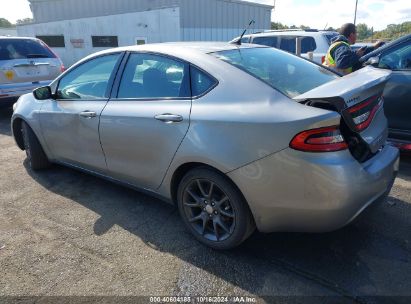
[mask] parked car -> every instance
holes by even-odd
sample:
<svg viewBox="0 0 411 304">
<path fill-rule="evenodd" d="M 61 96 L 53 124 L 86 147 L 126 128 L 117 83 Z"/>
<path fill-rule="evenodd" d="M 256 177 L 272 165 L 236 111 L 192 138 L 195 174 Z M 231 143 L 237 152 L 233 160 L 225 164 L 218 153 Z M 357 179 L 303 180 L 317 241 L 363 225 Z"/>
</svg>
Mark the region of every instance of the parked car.
<svg viewBox="0 0 411 304">
<path fill-rule="evenodd" d="M 301 56 L 309 58 L 309 53 L 312 52 L 313 56 L 312 60 L 320 64 L 324 62 L 327 52 L 333 38 L 339 35 L 337 32 L 331 31 L 324 31 L 312 29 L 286 29 L 282 30 L 273 30 L 256 33 L 244 36 L 241 40 L 242 43 L 248 43 L 264 45 L 274 47 L 295 54 L 296 52 L 296 38 L 301 37 Z M 236 37 L 233 41 L 237 39 Z"/>
<path fill-rule="evenodd" d="M 387 124 L 382 108 L 381 94 L 389 72 L 367 68 L 344 78 L 314 63 L 273 48 L 248 45 L 239 46 L 225 43 L 169 43 L 118 48 L 91 55 L 72 67 L 48 86 L 36 89 L 34 93 L 22 96 L 15 106 L 11 124 L 16 144 L 26 152 L 29 164 L 33 170 L 46 168 L 52 163 L 67 165 L 156 195 L 176 204 L 187 228 L 198 240 L 213 248 L 225 249 L 240 245 L 257 227 L 261 232 L 284 231 L 330 231 L 348 224 L 366 207 L 389 192 L 398 168 L 398 148 L 384 145 L 387 133 Z"/>
<path fill-rule="evenodd" d="M 33 91 L 35 88 L 46 85 L 56 78 L 64 69 L 62 62 L 51 50 L 45 43 L 38 39 L 32 38 L 10 37 L 0 37 L 0 106 L 8 106 L 15 102 L 19 96 Z"/>
<path fill-rule="evenodd" d="M 393 41 L 374 51 L 362 57 L 360 60 L 364 65 L 369 65 L 381 70 L 391 70 L 392 73 L 383 93 L 385 114 L 388 120 L 389 134 L 389 140 L 403 150 L 411 151 L 411 59 L 411 34 Z"/>
<path fill-rule="evenodd" d="M 362 48 L 369 48 L 374 47 L 374 44 L 372 43 L 363 42 L 360 42 L 356 43 L 350 46 L 351 48 L 351 50 L 356 51 Z"/>
</svg>

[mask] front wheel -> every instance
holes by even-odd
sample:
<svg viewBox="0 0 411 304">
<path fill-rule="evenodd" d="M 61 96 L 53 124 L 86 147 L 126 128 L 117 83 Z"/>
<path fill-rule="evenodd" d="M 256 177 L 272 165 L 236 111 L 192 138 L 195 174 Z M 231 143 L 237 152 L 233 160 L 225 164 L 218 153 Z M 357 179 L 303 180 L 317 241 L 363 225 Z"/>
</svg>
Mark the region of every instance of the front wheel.
<svg viewBox="0 0 411 304">
<path fill-rule="evenodd" d="M 185 175 L 180 184 L 178 190 L 178 206 L 181 217 L 189 230 L 199 241 L 215 249 L 229 249 L 237 246 L 243 242 L 255 229 L 255 225 L 250 211 L 247 204 L 239 191 L 227 177 L 213 170 L 206 168 L 198 168 L 190 171 Z"/>
<path fill-rule="evenodd" d="M 51 165 L 41 145 L 36 136 L 30 127 L 27 123 L 23 121 L 22 124 L 22 130 L 24 146 L 26 153 L 27 158 L 29 162 L 30 167 L 34 170 L 38 170 L 47 168 Z"/>
</svg>

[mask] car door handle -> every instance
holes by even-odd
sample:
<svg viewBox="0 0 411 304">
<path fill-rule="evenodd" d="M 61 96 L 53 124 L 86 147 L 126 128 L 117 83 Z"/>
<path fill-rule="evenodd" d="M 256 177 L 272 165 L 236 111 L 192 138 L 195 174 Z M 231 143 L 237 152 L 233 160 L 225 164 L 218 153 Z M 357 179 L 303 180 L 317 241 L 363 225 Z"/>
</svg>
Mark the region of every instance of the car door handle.
<svg viewBox="0 0 411 304">
<path fill-rule="evenodd" d="M 79 114 L 81 117 L 88 118 L 93 118 L 97 116 L 96 112 L 90 111 L 82 111 L 84 112 L 80 112 Z"/>
<path fill-rule="evenodd" d="M 183 117 L 180 115 L 166 113 L 164 114 L 160 114 L 155 116 L 154 118 L 163 122 L 168 123 L 179 122 L 183 121 Z"/>
</svg>

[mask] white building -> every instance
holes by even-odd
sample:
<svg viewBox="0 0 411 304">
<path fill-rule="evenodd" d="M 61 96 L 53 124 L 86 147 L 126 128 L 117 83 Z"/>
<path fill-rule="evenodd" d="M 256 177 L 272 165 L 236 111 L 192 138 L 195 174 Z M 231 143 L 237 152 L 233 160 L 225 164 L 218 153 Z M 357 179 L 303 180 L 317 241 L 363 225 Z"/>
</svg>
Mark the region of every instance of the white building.
<svg viewBox="0 0 411 304">
<path fill-rule="evenodd" d="M 260 31 L 270 28 L 272 6 L 264 5 L 237 0 L 74 0 L 29 0 L 35 23 L 17 26 L 18 36 L 25 36 L 38 37 L 46 42 L 62 59 L 66 65 L 70 65 L 81 58 L 89 54 L 105 48 L 135 44 L 176 41 L 228 41 L 239 35 L 251 20 L 255 20 L 252 31 Z"/>
<path fill-rule="evenodd" d="M 17 29 L 15 28 L 4 28 L 0 27 L 0 36 L 17 36 Z"/>
</svg>

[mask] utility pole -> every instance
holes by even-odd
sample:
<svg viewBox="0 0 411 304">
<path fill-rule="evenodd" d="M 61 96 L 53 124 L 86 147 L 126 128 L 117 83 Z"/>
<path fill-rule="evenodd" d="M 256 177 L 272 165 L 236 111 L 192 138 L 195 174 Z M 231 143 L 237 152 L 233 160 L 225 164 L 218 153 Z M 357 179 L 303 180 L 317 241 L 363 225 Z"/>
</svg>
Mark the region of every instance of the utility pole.
<svg viewBox="0 0 411 304">
<path fill-rule="evenodd" d="M 358 0 L 356 0 L 355 11 L 354 21 L 354 25 L 356 25 L 356 20 L 357 10 Z"/>
</svg>

